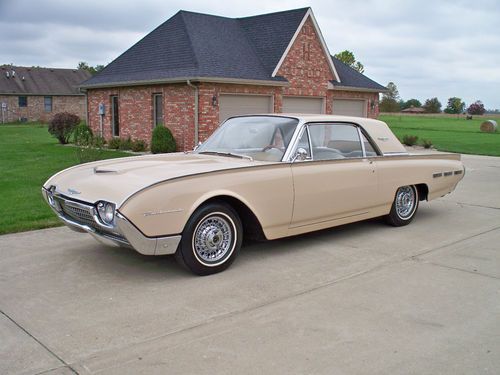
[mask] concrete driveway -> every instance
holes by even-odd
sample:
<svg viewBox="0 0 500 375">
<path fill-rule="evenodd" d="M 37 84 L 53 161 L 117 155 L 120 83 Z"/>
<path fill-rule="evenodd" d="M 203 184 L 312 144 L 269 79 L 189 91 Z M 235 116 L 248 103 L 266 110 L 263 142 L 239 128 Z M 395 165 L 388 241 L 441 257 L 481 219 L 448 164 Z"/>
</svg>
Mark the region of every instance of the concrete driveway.
<svg viewBox="0 0 500 375">
<path fill-rule="evenodd" d="M 374 220 L 288 239 L 246 246 L 232 267 L 224 273 L 204 278 L 194 277 L 179 268 L 171 257 L 149 258 L 132 251 L 104 248 L 87 235 L 77 234 L 65 228 L 50 229 L 0 237 L 0 374 L 136 374 L 140 373 L 185 374 L 500 374 L 500 158 L 463 156 L 468 172 L 454 194 L 429 203 L 422 203 L 417 217 L 409 227 L 393 228 Z"/>
</svg>

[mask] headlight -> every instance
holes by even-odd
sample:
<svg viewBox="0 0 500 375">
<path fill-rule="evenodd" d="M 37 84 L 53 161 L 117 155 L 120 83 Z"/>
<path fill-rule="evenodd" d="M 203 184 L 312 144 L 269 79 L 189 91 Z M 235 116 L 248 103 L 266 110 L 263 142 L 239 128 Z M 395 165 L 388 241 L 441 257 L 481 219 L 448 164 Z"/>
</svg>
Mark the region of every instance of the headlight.
<svg viewBox="0 0 500 375">
<path fill-rule="evenodd" d="M 111 203 L 100 201 L 102 202 L 98 202 L 97 207 L 98 213 L 100 218 L 105 224 L 112 225 L 114 221 L 115 211 L 115 205 Z"/>
</svg>

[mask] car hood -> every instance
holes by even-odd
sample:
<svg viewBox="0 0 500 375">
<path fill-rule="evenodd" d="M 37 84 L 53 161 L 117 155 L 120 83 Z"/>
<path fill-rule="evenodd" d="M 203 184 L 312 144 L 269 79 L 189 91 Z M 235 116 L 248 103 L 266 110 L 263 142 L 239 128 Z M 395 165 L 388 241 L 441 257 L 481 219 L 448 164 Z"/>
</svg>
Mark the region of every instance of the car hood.
<svg viewBox="0 0 500 375">
<path fill-rule="evenodd" d="M 266 163 L 231 157 L 194 154 L 175 153 L 171 154 L 153 155 L 104 160 L 75 166 L 62 171 L 53 176 L 44 184 L 45 189 L 51 186 L 56 186 L 56 192 L 78 200 L 93 203 L 100 200 L 114 202 L 119 207 L 129 196 L 142 189 L 156 183 L 185 176 L 237 168 L 246 168 Z"/>
</svg>

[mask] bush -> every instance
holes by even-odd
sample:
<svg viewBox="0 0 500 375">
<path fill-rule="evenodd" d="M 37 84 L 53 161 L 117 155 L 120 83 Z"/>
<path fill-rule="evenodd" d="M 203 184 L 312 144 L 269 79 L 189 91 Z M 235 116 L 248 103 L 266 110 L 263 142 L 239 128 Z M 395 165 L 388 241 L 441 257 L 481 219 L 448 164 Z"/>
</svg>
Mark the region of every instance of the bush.
<svg viewBox="0 0 500 375">
<path fill-rule="evenodd" d="M 423 140 L 422 141 L 422 145 L 425 149 L 429 149 L 431 148 L 433 144 L 431 140 L 427 139 Z"/>
<path fill-rule="evenodd" d="M 110 139 L 108 143 L 108 148 L 112 149 L 116 149 L 116 150 L 120 148 L 121 139 L 113 137 L 113 138 Z"/>
<path fill-rule="evenodd" d="M 93 138 L 93 134 L 91 129 L 84 123 L 81 123 L 75 127 L 72 133 L 73 142 L 77 145 L 87 145 L 92 142 Z"/>
<path fill-rule="evenodd" d="M 103 143 L 101 137 L 90 138 L 90 140 L 88 143 L 77 148 L 76 152 L 79 163 L 85 163 L 103 159 L 103 148 L 102 150 Z"/>
<path fill-rule="evenodd" d="M 141 152 L 145 151 L 147 147 L 147 143 L 143 140 L 134 140 L 133 142 L 132 140 L 131 150 L 135 152 Z"/>
<path fill-rule="evenodd" d="M 157 126 L 153 131 L 151 143 L 151 151 L 153 154 L 160 153 L 164 153 L 175 152 L 176 146 L 175 140 L 170 130 L 163 126 Z"/>
<path fill-rule="evenodd" d="M 77 115 L 66 112 L 62 112 L 54 115 L 53 119 L 50 121 L 48 129 L 49 133 L 58 139 L 61 144 L 67 144 L 72 134 L 75 127 L 80 123 L 80 119 Z"/>
<path fill-rule="evenodd" d="M 418 137 L 419 136 L 411 135 L 404 135 L 402 141 L 402 143 L 408 146 L 413 146 L 417 143 Z"/>
<path fill-rule="evenodd" d="M 130 136 L 126 139 L 122 139 L 120 140 L 119 149 L 122 150 L 130 150 L 132 147 L 132 141 L 130 137 Z"/>
</svg>

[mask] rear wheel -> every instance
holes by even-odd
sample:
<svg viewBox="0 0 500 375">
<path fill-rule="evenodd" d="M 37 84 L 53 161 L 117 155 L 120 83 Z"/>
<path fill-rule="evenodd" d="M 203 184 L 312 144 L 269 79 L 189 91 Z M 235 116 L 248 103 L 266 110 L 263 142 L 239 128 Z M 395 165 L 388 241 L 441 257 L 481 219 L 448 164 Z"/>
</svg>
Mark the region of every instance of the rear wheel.
<svg viewBox="0 0 500 375">
<path fill-rule="evenodd" d="M 242 226 L 241 221 L 234 209 L 230 206 L 222 202 L 206 204 L 195 211 L 187 223 L 182 235 L 181 245 L 177 251 L 176 256 L 180 263 L 187 267 L 190 271 L 198 275 L 207 275 L 217 273 L 222 271 L 229 267 L 236 257 L 241 246 L 242 240 Z"/>
<path fill-rule="evenodd" d="M 396 192 L 394 201 L 392 205 L 390 213 L 386 217 L 387 223 L 394 226 L 403 226 L 409 224 L 413 219 L 417 210 L 419 202 L 418 190 L 413 184 L 412 185 L 399 187 Z"/>
</svg>

